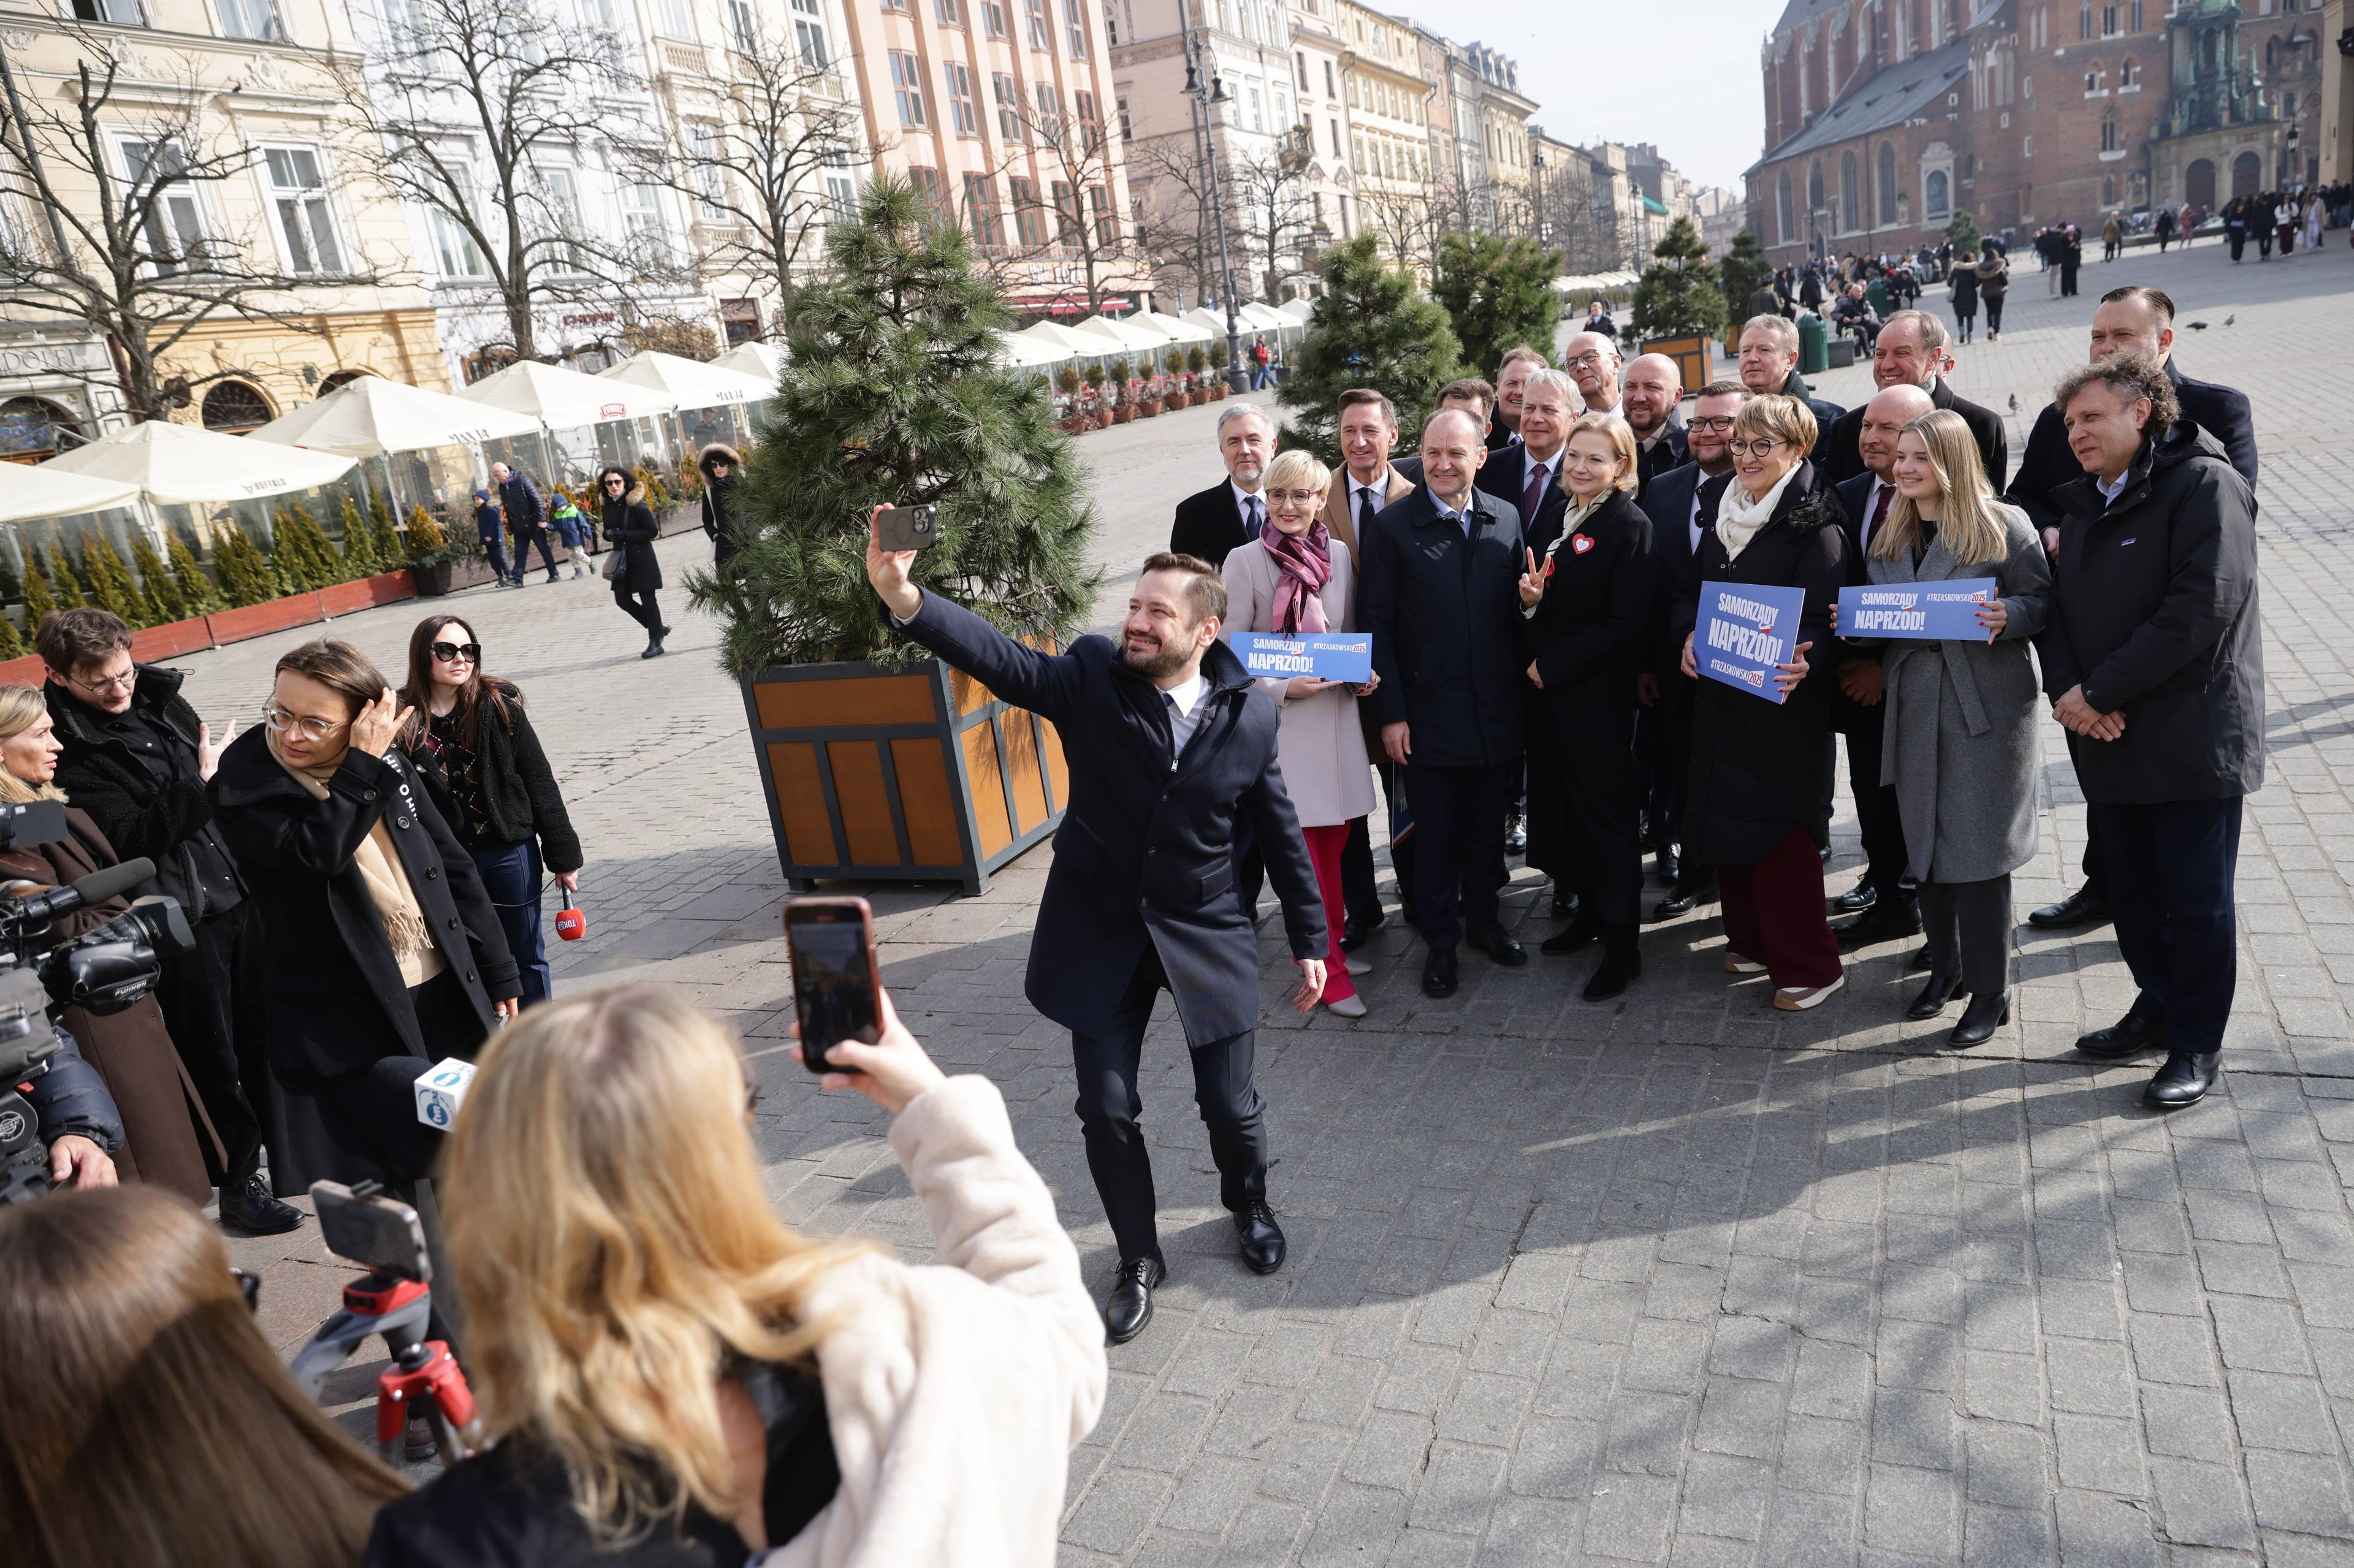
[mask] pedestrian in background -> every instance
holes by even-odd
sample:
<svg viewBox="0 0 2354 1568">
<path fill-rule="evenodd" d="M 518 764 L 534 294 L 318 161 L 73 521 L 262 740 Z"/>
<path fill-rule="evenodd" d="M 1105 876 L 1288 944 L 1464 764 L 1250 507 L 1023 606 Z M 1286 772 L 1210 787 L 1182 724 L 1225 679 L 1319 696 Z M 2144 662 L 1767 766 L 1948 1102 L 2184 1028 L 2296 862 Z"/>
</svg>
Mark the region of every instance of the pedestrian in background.
<svg viewBox="0 0 2354 1568">
<path fill-rule="evenodd" d="M 719 442 L 705 446 L 698 456 L 698 468 L 705 479 L 701 505 L 703 529 L 713 543 L 715 571 L 724 576 L 743 544 L 742 498 L 739 493 L 741 458 L 734 449 Z"/>
<path fill-rule="evenodd" d="M 1999 342 L 2004 303 L 2009 285 L 2009 263 L 2001 251 L 1989 242 L 1982 250 L 1974 270 L 1977 281 L 1978 297 L 1987 313 L 1988 342 Z"/>
<path fill-rule="evenodd" d="M 302 1224 L 303 1212 L 279 1200 L 260 1176 L 265 1128 L 272 1123 L 274 1086 L 270 1065 L 268 961 L 259 908 L 221 832 L 207 787 L 218 756 L 208 728 L 182 694 L 182 672 L 133 662 L 131 628 L 107 610 L 87 608 L 51 612 L 40 621 L 34 641 L 47 669 L 48 707 L 61 747 L 56 780 L 120 855 L 148 858 L 158 869 L 143 889 L 179 900 L 196 941 L 191 951 L 164 957 L 155 995 L 175 1049 L 196 1090 L 221 1148 L 216 1180 L 220 1221 L 249 1234 L 282 1234 Z"/>
<path fill-rule="evenodd" d="M 1975 256 L 1964 255 L 1954 265 L 1948 277 L 1949 301 L 1956 323 L 1956 335 L 1959 343 L 1966 344 L 1971 342 L 1978 313 L 1979 302 Z"/>
<path fill-rule="evenodd" d="M 477 487 L 472 493 L 477 536 L 498 585 L 503 588 L 521 586 L 520 575 L 510 567 L 505 552 L 503 507 L 491 490 Z"/>
<path fill-rule="evenodd" d="M 472 1309 L 468 1361 L 491 1446 L 379 1514 L 367 1568 L 607 1563 L 615 1568 L 743 1568 L 749 1558 L 822 1568 L 858 1563 L 988 1568 L 1053 1559 L 1073 1448 L 1095 1426 L 1108 1387 L 1103 1335 L 1050 1190 L 1019 1151 L 1002 1094 L 984 1075 L 944 1076 L 885 1001 L 877 1043 L 835 1042 L 826 1089 L 856 1088 L 891 1115 L 889 1139 L 928 1220 L 938 1264 L 910 1266 L 868 1242 L 804 1236 L 777 1218 L 763 1191 L 741 1049 L 709 1016 L 650 986 L 608 991 L 535 1012 L 489 1046 L 451 1141 L 446 1181 L 455 1276 Z"/>
<path fill-rule="evenodd" d="M 122 1116 L 124 1142 L 113 1156 L 121 1181 L 149 1182 L 177 1192 L 199 1206 L 211 1201 L 212 1184 L 198 1138 L 198 1124 L 217 1168 L 224 1157 L 196 1090 L 175 1053 L 156 999 L 147 994 L 128 1007 L 97 1013 L 80 1006 L 59 1008 L 56 1020 L 79 1044 L 85 1060 L 97 1069 Z M 67 832 L 63 839 L 37 844 L 21 839 L 0 852 L 0 874 L 47 886 L 65 886 L 120 862 L 91 818 L 69 803 L 54 782 L 57 758 L 62 747 L 42 695 L 35 687 L 0 685 L 0 802 L 20 805 L 45 800 L 65 804 Z M 43 938 L 51 943 L 80 936 L 129 909 L 128 898 L 119 895 L 56 918 Z"/>
<path fill-rule="evenodd" d="M 401 740 L 445 821 L 472 857 L 518 969 L 522 1006 L 546 1001 L 552 993 L 543 927 L 544 881 L 547 874 L 569 895 L 578 891 L 582 853 L 557 780 L 515 684 L 482 672 L 482 647 L 467 623 L 452 616 L 431 615 L 418 623 L 409 641 L 406 679 L 398 699 L 410 716 Z"/>
<path fill-rule="evenodd" d="M 2076 297 L 2079 292 L 2078 281 L 2083 257 L 2083 238 L 2079 228 L 2071 222 L 2059 231 L 2060 297 Z"/>
<path fill-rule="evenodd" d="M 2121 253 L 2124 235 L 2118 214 L 2112 212 L 2106 217 L 2103 228 L 2104 264 L 2114 262 Z"/>
<path fill-rule="evenodd" d="M 1278 758 L 1323 898 L 1329 941 L 1323 1004 L 1339 1017 L 1363 1017 L 1367 1010 L 1350 976 L 1371 970 L 1370 963 L 1348 959 L 1340 943 L 1347 922 L 1340 862 L 1352 821 L 1370 813 L 1374 795 L 1356 699 L 1374 688 L 1299 675 L 1259 678 L 1257 684 L 1276 705 L 1279 717 Z M 1225 633 L 1265 632 L 1303 636 L 1356 630 L 1357 565 L 1345 542 L 1332 535 L 1320 517 L 1331 473 L 1306 450 L 1281 452 L 1266 471 L 1268 529 L 1229 554 L 1221 574 L 1229 597 Z"/>
<path fill-rule="evenodd" d="M 493 462 L 490 472 L 499 491 L 507 524 L 514 537 L 514 581 L 521 587 L 531 547 L 535 544 L 546 570 L 548 583 L 559 580 L 546 529 L 546 508 L 537 484 L 528 474 L 511 469 L 505 462 Z"/>
<path fill-rule="evenodd" d="M 661 620 L 655 596 L 664 582 L 655 546 L 660 528 L 645 499 L 645 486 L 626 470 L 614 466 L 601 470 L 602 524 L 607 544 L 613 556 L 607 567 L 616 604 L 648 632 L 648 645 L 640 657 L 649 659 L 663 655 L 668 627 Z"/>
<path fill-rule="evenodd" d="M 233 1267 L 227 1245 L 187 1202 L 150 1187 L 63 1192 L 0 1213 L 0 1461 L 10 1563 L 28 1568 L 133 1568 L 140 1563 L 236 1564 L 239 1568 L 356 1568 L 378 1509 L 409 1491 L 409 1484 L 361 1447 L 300 1390 L 255 1320 L 260 1277 Z"/>
<path fill-rule="evenodd" d="M 1986 482 L 1971 430 L 1957 413 L 1935 410 L 1910 421 L 1898 438 L 1893 473 L 1897 500 L 1868 548 L 1867 575 L 1874 587 L 1992 577 L 1995 594 L 1976 614 L 1986 639 L 1889 640 L 1881 651 L 1885 735 L 1881 772 L 1896 792 L 1910 873 L 1918 885 L 1931 968 L 1929 980 L 1905 1013 L 1917 1021 L 1935 1017 L 1962 991 L 1970 1000 L 1948 1043 L 1959 1048 L 1984 1044 L 2009 1016 L 2008 988 L 2013 923 L 2009 874 L 2037 853 L 2040 808 L 2036 677 L 2027 648 L 2044 625 L 2052 584 L 2041 545 L 2025 514 L 1998 500 Z"/>
<path fill-rule="evenodd" d="M 575 579 L 590 575 L 589 524 L 566 491 L 559 488 L 552 493 L 550 504 L 550 522 L 567 549 L 572 576 Z"/>
</svg>

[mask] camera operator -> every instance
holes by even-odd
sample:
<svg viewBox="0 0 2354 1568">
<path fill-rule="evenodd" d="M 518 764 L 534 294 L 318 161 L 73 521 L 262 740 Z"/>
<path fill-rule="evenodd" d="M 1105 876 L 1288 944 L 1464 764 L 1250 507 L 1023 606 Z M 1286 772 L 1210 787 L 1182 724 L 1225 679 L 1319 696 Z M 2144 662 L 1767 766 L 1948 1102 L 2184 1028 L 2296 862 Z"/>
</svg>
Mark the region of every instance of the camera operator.
<svg viewBox="0 0 2354 1568">
<path fill-rule="evenodd" d="M 159 870 L 148 891 L 177 898 L 196 938 L 194 951 L 167 958 L 155 996 L 173 1046 L 199 1097 L 222 1152 L 214 1167 L 222 1222 L 250 1234 L 281 1234 L 302 1224 L 302 1212 L 279 1201 L 260 1177 L 263 1134 L 272 1091 L 267 1058 L 266 964 L 258 915 L 216 822 L 205 789 L 216 761 L 208 729 L 180 693 L 180 672 L 133 663 L 131 630 L 119 618 L 101 609 L 74 609 L 45 615 L 35 638 L 47 671 L 48 708 L 63 749 L 57 765 L 58 780 L 119 856 L 151 858 Z"/>
<path fill-rule="evenodd" d="M 765 1198 L 750 1131 L 751 1108 L 739 1047 L 709 1016 L 641 986 L 539 1006 L 489 1044 L 450 1139 L 444 1185 L 455 1274 L 470 1306 L 470 1369 L 487 1429 L 500 1443 L 379 1515 L 368 1568 L 454 1568 L 518 1562 L 735 1568 L 771 1547 L 794 1565 L 1045 1563 L 1053 1561 L 1071 1449 L 1095 1425 L 1107 1389 L 1104 1335 L 1048 1188 L 1018 1150 L 1002 1094 L 985 1076 L 944 1076 L 885 1002 L 880 1042 L 835 1044 L 826 1088 L 856 1087 L 894 1116 L 889 1139 L 923 1205 L 941 1263 L 914 1267 L 865 1243 L 809 1239 L 778 1220 Z"/>
<path fill-rule="evenodd" d="M 321 639 L 281 656 L 262 719 L 224 749 L 209 787 L 222 833 L 250 885 L 267 935 L 270 1057 L 283 1105 L 283 1147 L 272 1147 L 272 1176 L 281 1191 L 304 1191 L 313 1180 L 376 1180 L 400 1194 L 429 1171 L 442 1137 L 417 1120 L 412 1083 L 439 1058 L 471 1057 L 499 1017 L 516 1011 L 516 968 L 477 873 L 395 740 L 403 715 L 379 671 L 350 644 Z"/>
<path fill-rule="evenodd" d="M 254 1321 L 259 1280 L 233 1270 L 224 1241 L 186 1202 L 150 1187 L 61 1194 L 0 1212 L 0 1526 L 8 1532 L 0 1559 L 20 1568 L 152 1568 L 159 1563 L 233 1564 L 238 1568 L 356 1568 L 374 1515 L 409 1485 L 367 1454 L 302 1395 Z"/>
<path fill-rule="evenodd" d="M 48 1061 L 47 1071 L 30 1081 L 25 1096 L 36 1117 L 38 1137 L 49 1155 L 48 1177 L 53 1186 L 91 1189 L 117 1186 L 118 1171 L 112 1156 L 122 1145 L 122 1118 L 101 1075 L 80 1054 L 69 1035 Z"/>
<path fill-rule="evenodd" d="M 154 998 L 150 994 L 123 1010 L 99 1016 L 80 1006 L 62 1009 L 57 1019 L 101 1076 L 119 1110 L 124 1133 L 116 1160 L 122 1179 L 165 1186 L 202 1206 L 213 1190 L 192 1118 L 205 1115 L 181 1065 Z M 40 691 L 26 686 L 0 686 L 0 802 L 66 800 L 52 781 L 59 746 Z M 44 886 L 64 886 L 119 862 L 104 837 L 83 810 L 67 806 L 68 837 L 59 841 L 0 849 L 0 878 L 24 878 Z M 126 911 L 129 901 L 120 895 L 57 918 L 40 940 L 59 941 L 82 934 Z"/>
</svg>

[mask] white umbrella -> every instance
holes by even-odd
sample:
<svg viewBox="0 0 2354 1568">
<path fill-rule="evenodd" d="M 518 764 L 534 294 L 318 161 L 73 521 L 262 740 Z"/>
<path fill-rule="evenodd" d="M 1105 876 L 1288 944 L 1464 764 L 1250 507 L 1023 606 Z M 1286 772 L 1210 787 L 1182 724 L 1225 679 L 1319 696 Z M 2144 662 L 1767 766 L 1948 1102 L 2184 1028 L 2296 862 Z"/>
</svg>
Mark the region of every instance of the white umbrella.
<svg viewBox="0 0 2354 1568">
<path fill-rule="evenodd" d="M 303 491 L 334 482 L 356 466 L 352 457 L 283 446 L 159 420 L 138 424 L 51 459 L 46 467 L 133 484 L 159 504 L 200 504 L 228 502 Z"/>
<path fill-rule="evenodd" d="M 599 373 L 597 379 L 620 382 L 673 395 L 681 408 L 699 409 L 764 402 L 775 394 L 775 380 L 661 352 L 645 352 Z"/>
<path fill-rule="evenodd" d="M 1166 335 L 1149 326 L 1135 323 L 1118 321 L 1098 314 L 1076 323 L 1072 330 L 1076 333 L 1103 337 L 1119 348 L 1150 355 L 1166 347 L 1170 340 Z"/>
<path fill-rule="evenodd" d="M 1303 299 L 1295 299 L 1277 307 L 1279 312 L 1292 317 L 1299 323 L 1305 323 L 1312 317 L 1314 306 L 1312 302 Z"/>
<path fill-rule="evenodd" d="M 55 471 L 50 465 L 33 466 L 0 461 L 0 523 L 71 515 L 134 503 L 140 493 L 136 484 Z"/>
<path fill-rule="evenodd" d="M 1237 315 L 1239 321 L 1263 330 L 1292 330 L 1300 323 L 1260 302 L 1251 301 L 1238 307 Z"/>
<path fill-rule="evenodd" d="M 371 376 L 363 376 L 251 432 L 252 440 L 363 458 L 539 433 L 539 421 L 532 416 Z"/>
<path fill-rule="evenodd" d="M 758 376 L 768 382 L 772 391 L 784 368 L 786 357 L 781 349 L 769 343 L 754 340 L 742 344 L 722 355 L 711 362 L 714 366 Z"/>
<path fill-rule="evenodd" d="M 680 407 L 680 398 L 656 388 L 611 380 L 535 361 L 518 362 L 465 389 L 460 396 L 467 400 L 528 414 L 554 430 L 620 419 L 632 419 L 667 413 Z"/>
<path fill-rule="evenodd" d="M 1000 333 L 993 335 L 1000 361 L 1013 368 L 1035 368 L 1062 362 L 1069 357 L 1068 352 L 1018 333 L 1011 334 Z"/>
<path fill-rule="evenodd" d="M 1209 329 L 1186 318 L 1144 310 L 1126 319 L 1125 325 L 1151 328 L 1161 333 L 1172 342 L 1191 344 L 1211 342 L 1214 335 Z"/>
<path fill-rule="evenodd" d="M 1021 330 L 1016 335 L 1055 347 L 1065 357 L 1076 356 L 1099 357 L 1118 351 L 1118 344 L 1107 341 L 1101 334 L 1078 333 L 1057 323 L 1041 322 Z"/>
</svg>

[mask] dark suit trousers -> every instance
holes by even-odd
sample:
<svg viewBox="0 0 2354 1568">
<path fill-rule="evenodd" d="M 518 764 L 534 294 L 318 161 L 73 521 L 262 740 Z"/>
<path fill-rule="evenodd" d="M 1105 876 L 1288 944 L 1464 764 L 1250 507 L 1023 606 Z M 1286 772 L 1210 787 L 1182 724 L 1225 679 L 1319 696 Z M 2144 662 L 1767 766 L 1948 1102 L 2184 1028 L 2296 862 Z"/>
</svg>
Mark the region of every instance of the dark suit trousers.
<svg viewBox="0 0 2354 1568">
<path fill-rule="evenodd" d="M 2105 885 L 2105 863 L 2100 838 L 2097 814 L 2088 806 L 2086 822 L 2086 839 L 2080 867 L 2088 885 Z"/>
<path fill-rule="evenodd" d="M 1846 734 L 1850 783 L 1855 801 L 1861 838 L 1871 880 L 1883 896 L 1902 896 L 1909 860 L 1895 789 L 1881 781 L 1885 710 L 1885 702 L 1867 707 L 1855 707 L 1853 726 Z"/>
<path fill-rule="evenodd" d="M 1682 846 L 1681 819 L 1689 781 L 1689 763 L 1691 730 L 1691 705 L 1688 696 L 1667 690 L 1665 681 L 1659 704 L 1638 711 L 1638 746 L 1648 748 L 1649 791 L 1646 801 L 1647 819 L 1654 844 L 1660 848 Z M 1681 675 L 1669 677 L 1681 682 Z"/>
<path fill-rule="evenodd" d="M 1972 995 L 1995 995 L 2008 989 L 2010 945 L 2014 927 L 2009 874 L 1999 877 L 1967 883 L 1925 882 L 1919 887 L 1925 940 L 1935 972 L 1950 980 L 1956 978 Z"/>
<path fill-rule="evenodd" d="M 254 1175 L 260 1169 L 264 1109 L 274 1085 L 268 1061 L 269 962 L 258 909 L 249 900 L 196 924 L 194 949 L 165 959 L 156 994 L 168 1031 L 226 1152 L 228 1170 L 212 1171 L 216 1181 L 225 1185 Z M 211 1140 L 198 1138 L 210 1165 Z"/>
<path fill-rule="evenodd" d="M 1079 1090 L 1076 1102 L 1090 1170 L 1108 1214 L 1121 1259 L 1161 1256 L 1156 1224 L 1157 1200 L 1142 1128 L 1138 1078 L 1143 1038 L 1158 992 L 1170 985 L 1156 948 L 1149 944 L 1118 1006 L 1110 1028 L 1101 1034 L 1073 1033 L 1073 1049 Z M 1191 1047 L 1197 1105 L 1209 1134 L 1211 1152 L 1221 1175 L 1221 1201 L 1235 1213 L 1265 1197 L 1268 1150 L 1263 1103 L 1254 1084 L 1255 1032 Z"/>
<path fill-rule="evenodd" d="M 2220 1049 L 2234 991 L 2237 968 L 2234 885 L 2243 797 L 2130 805 L 2095 802 L 2089 807 L 2105 841 L 2113 920 L 2119 946 L 2140 991 L 2132 1011 L 2166 1021 L 2176 1051 L 2212 1052 Z"/>
<path fill-rule="evenodd" d="M 1436 949 L 1458 946 L 1465 923 L 1497 920 L 1500 892 L 1508 878 L 1504 852 L 1507 810 L 1520 791 L 1524 773 L 1522 758 L 1503 763 L 1468 767 L 1408 764 L 1403 771 L 1416 842 L 1412 894 L 1426 941 Z"/>
</svg>

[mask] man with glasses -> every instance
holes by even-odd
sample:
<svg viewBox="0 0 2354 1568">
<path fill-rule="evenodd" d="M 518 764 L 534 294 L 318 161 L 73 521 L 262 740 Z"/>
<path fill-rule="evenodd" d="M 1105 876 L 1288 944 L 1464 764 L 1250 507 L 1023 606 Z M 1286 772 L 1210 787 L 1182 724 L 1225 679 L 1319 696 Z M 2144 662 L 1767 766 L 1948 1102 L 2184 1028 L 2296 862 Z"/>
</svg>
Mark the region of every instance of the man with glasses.
<svg viewBox="0 0 2354 1568">
<path fill-rule="evenodd" d="M 75 609 L 45 616 L 35 641 L 48 673 L 48 706 L 61 747 L 56 781 L 93 821 L 122 859 L 154 860 L 158 874 L 142 892 L 174 896 L 185 910 L 196 942 L 193 951 L 165 958 L 156 996 L 175 1045 L 218 1139 L 220 1160 L 207 1148 L 223 1223 L 252 1234 L 281 1234 L 302 1224 L 302 1212 L 277 1200 L 260 1176 L 264 1114 L 272 1083 L 268 1067 L 266 963 L 259 921 L 238 868 L 217 828 L 206 788 L 218 754 L 207 728 L 180 693 L 180 672 L 133 664 L 130 628 L 101 609 Z"/>
<path fill-rule="evenodd" d="M 1564 349 L 1563 368 L 1574 383 L 1584 405 L 1573 412 L 1619 413 L 1621 357 L 1614 341 L 1596 332 L 1583 331 L 1574 335 Z"/>
</svg>

